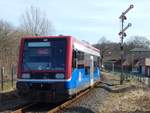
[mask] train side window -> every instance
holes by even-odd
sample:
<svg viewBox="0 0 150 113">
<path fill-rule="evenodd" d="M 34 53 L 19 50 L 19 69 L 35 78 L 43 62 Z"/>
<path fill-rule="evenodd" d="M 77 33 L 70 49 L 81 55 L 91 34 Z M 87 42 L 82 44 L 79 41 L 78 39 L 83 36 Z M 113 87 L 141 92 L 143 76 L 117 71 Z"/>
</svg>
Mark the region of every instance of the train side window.
<svg viewBox="0 0 150 113">
<path fill-rule="evenodd" d="M 77 56 L 78 62 L 77 65 L 78 63 L 78 68 L 84 68 L 84 52 L 78 51 Z"/>
<path fill-rule="evenodd" d="M 77 51 L 75 50 L 73 50 L 73 54 L 72 58 L 73 56 L 72 61 L 72 65 L 73 69 L 77 67 Z"/>
<path fill-rule="evenodd" d="M 85 57 L 84 61 L 85 59 L 85 75 L 90 75 L 90 57 L 91 55 L 87 53 L 86 52 L 84 57 Z"/>
<path fill-rule="evenodd" d="M 97 58 L 97 64 L 99 68 L 101 63 L 100 61 L 100 57 Z"/>
<path fill-rule="evenodd" d="M 96 56 L 94 56 L 94 70 L 95 72 L 98 66 L 98 57 Z"/>
</svg>

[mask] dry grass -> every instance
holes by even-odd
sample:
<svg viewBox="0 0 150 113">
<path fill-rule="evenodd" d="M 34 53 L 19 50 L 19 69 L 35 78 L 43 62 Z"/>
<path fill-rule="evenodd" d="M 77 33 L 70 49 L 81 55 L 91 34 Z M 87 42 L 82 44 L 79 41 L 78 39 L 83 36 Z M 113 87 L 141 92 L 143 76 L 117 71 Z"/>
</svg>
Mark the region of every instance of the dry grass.
<svg viewBox="0 0 150 113">
<path fill-rule="evenodd" d="M 127 87 L 134 86 L 139 88 L 139 87 L 143 88 L 143 84 L 140 82 L 135 78 L 131 78 L 131 77 L 127 79 L 129 80 L 124 80 L 124 81 L 123 85 L 120 85 L 120 73 L 109 73 L 103 72 L 102 74 L 107 78 L 109 83 L 113 85 L 112 88 L 115 89 L 119 89 Z"/>
<path fill-rule="evenodd" d="M 139 82 L 135 79 L 134 78 L 130 78 L 130 79 L 127 83 L 125 80 L 123 85 L 120 85 L 119 83 L 120 77 L 118 75 L 110 73 L 103 73 L 108 80 L 111 84 L 113 84 L 115 85 L 110 88 L 117 89 L 121 89 L 125 87 L 135 86 L 135 89 L 133 90 L 128 91 L 121 93 L 110 93 L 108 97 L 100 107 L 100 113 L 133 113 L 150 113 L 150 89 L 149 91 L 143 84 Z M 148 110 L 149 112 L 147 112 Z"/>
<path fill-rule="evenodd" d="M 16 82 L 14 80 L 13 85 L 12 87 L 12 82 L 11 81 L 7 81 L 3 83 L 3 91 L 2 91 L 1 87 L 1 83 L 0 86 L 0 92 L 8 92 L 6 91 L 14 90 L 16 86 Z"/>
<path fill-rule="evenodd" d="M 136 90 L 124 93 L 112 94 L 110 94 L 110 96 L 108 98 L 100 108 L 100 113 L 114 113 L 118 112 L 120 113 L 125 112 L 129 113 L 131 112 L 140 111 L 141 113 L 146 111 L 150 111 L 150 91 L 147 91 L 142 89 L 138 89 Z"/>
</svg>

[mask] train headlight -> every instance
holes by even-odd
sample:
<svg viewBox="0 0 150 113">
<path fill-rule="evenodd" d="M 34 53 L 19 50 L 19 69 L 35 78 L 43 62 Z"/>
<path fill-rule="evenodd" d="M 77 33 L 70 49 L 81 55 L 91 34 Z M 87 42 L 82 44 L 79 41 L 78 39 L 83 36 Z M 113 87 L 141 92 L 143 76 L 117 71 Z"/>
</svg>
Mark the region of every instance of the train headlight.
<svg viewBox="0 0 150 113">
<path fill-rule="evenodd" d="M 55 75 L 56 79 L 64 79 L 65 77 L 66 76 L 62 73 L 58 73 Z"/>
<path fill-rule="evenodd" d="M 22 76 L 23 79 L 27 79 L 30 78 L 30 74 L 28 73 L 23 73 Z"/>
</svg>

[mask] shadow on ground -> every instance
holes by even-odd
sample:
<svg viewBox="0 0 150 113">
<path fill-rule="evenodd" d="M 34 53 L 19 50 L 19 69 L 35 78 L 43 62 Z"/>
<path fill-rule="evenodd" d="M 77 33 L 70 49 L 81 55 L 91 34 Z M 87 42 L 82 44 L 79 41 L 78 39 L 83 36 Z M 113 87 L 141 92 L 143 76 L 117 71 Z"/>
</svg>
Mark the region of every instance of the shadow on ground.
<svg viewBox="0 0 150 113">
<path fill-rule="evenodd" d="M 102 85 L 99 85 L 94 88 L 102 88 L 109 92 L 116 93 L 121 93 L 132 90 L 136 88 L 137 87 L 133 85 L 126 87 L 116 88 L 112 87 L 115 86 L 115 85 L 111 85 L 106 84 Z M 116 86 L 117 86 L 118 85 L 116 85 Z"/>
<path fill-rule="evenodd" d="M 91 110 L 87 108 L 81 107 L 70 107 L 72 108 L 68 108 L 64 111 L 66 112 L 73 113 L 96 113 Z"/>
<path fill-rule="evenodd" d="M 136 110 L 138 111 L 119 111 L 115 112 L 117 111 L 111 113 L 150 113 L 150 111 L 142 111 Z"/>
</svg>

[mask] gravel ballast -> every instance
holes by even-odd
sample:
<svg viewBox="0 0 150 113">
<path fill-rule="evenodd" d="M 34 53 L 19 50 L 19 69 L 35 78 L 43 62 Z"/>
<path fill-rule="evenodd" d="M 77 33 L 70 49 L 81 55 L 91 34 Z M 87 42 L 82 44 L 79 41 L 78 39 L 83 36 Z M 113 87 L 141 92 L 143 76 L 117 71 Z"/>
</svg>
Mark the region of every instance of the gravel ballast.
<svg viewBox="0 0 150 113">
<path fill-rule="evenodd" d="M 102 87 L 102 83 L 100 84 L 99 84 L 94 88 L 85 96 L 81 98 L 76 102 L 68 108 L 67 108 L 64 110 L 59 113 L 99 113 L 99 108 L 102 103 L 103 105 L 104 100 L 108 97 L 109 92 Z M 108 80 L 106 76 L 102 76 L 102 80 L 105 82 L 108 82 Z"/>
<path fill-rule="evenodd" d="M 80 99 L 80 100 L 70 107 L 60 112 L 63 113 L 97 113 L 99 112 L 99 108 L 100 106 L 107 97 L 108 93 L 109 92 L 104 89 L 103 90 L 99 84 L 98 86 L 95 87 L 97 88 L 92 89 L 89 93 L 89 94 Z"/>
</svg>

